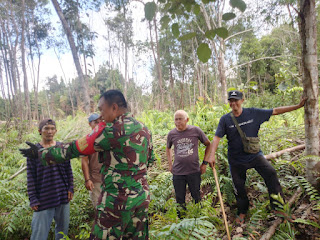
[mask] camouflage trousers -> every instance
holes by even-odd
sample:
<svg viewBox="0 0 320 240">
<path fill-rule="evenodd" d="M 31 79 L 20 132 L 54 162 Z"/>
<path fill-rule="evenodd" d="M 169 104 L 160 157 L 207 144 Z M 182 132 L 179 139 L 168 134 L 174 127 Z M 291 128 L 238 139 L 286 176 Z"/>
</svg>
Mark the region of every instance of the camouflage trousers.
<svg viewBox="0 0 320 240">
<path fill-rule="evenodd" d="M 100 197 L 96 212 L 95 220 L 90 237 L 91 240 L 96 240 L 100 239 L 109 240 L 114 240 L 118 239 L 125 240 L 125 239 L 140 240 L 148 239 L 148 208 L 150 200 L 149 193 L 143 191 L 138 196 L 135 194 L 132 199 L 128 198 L 128 194 L 122 193 L 115 197 L 102 191 Z"/>
</svg>

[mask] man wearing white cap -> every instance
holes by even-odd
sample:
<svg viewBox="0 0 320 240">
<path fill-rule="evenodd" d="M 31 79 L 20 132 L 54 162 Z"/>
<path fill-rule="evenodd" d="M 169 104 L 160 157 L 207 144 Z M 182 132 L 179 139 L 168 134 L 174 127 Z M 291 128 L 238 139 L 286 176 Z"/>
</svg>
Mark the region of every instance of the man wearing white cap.
<svg viewBox="0 0 320 240">
<path fill-rule="evenodd" d="M 102 178 L 100 172 L 100 170 L 102 165 L 103 164 L 99 163 L 98 156 L 98 152 L 95 153 L 88 156 L 82 157 L 81 158 L 81 162 L 83 174 L 84 176 L 86 189 L 90 191 L 90 197 L 93 205 L 96 209 L 97 202 L 101 192 L 101 186 Z M 89 116 L 88 120 L 89 124 L 92 129 L 92 130 L 101 122 L 99 114 L 94 113 Z"/>
</svg>

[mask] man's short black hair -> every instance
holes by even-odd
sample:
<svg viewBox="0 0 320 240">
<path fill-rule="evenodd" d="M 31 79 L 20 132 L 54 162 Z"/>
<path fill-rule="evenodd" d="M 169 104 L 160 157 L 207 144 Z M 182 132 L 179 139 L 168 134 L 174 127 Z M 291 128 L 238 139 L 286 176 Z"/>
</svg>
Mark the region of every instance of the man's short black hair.
<svg viewBox="0 0 320 240">
<path fill-rule="evenodd" d="M 114 103 L 115 103 L 121 108 L 127 108 L 127 103 L 124 97 L 124 96 L 120 90 L 113 89 L 105 92 L 100 96 L 100 100 L 103 97 L 108 103 L 110 105 Z"/>
</svg>

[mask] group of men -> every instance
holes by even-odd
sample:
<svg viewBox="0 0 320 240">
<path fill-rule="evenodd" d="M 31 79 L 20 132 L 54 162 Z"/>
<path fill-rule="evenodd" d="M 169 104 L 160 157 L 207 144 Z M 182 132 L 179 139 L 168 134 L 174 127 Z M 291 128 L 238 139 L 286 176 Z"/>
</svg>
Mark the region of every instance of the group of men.
<svg viewBox="0 0 320 240">
<path fill-rule="evenodd" d="M 90 239 L 148 239 L 148 207 L 150 200 L 149 189 L 146 177 L 147 169 L 155 160 L 153 152 L 152 137 L 151 133 L 143 124 L 136 120 L 128 110 L 126 101 L 122 93 L 117 90 L 109 90 L 100 96 L 98 107 L 101 115 L 93 115 L 89 117 L 90 126 L 94 129 L 89 135 L 70 143 L 57 143 L 52 139 L 56 131 L 54 120 L 49 119 L 42 121 L 39 125 L 39 132 L 42 136 L 42 141 L 36 145 L 29 143 L 30 148 L 21 150 L 22 154 L 28 158 L 28 189 L 30 201 L 30 205 L 34 211 L 32 223 L 32 239 L 46 239 L 53 217 L 56 222 L 56 240 L 60 237 L 57 233 L 61 231 L 67 234 L 69 218 L 69 203 L 73 195 L 72 173 L 69 159 L 81 156 L 86 188 L 91 191 L 92 200 L 96 208 L 95 221 L 91 232 Z M 176 128 L 170 131 L 167 137 L 167 147 L 166 152 L 169 165 L 169 169 L 172 173 L 176 199 L 182 210 L 177 212 L 180 218 L 184 217 L 186 186 L 188 186 L 195 203 L 201 201 L 200 188 L 201 176 L 206 170 L 207 163 L 214 167 L 215 161 L 215 155 L 220 139 L 226 134 L 228 141 L 228 159 L 236 197 L 238 210 L 237 223 L 243 224 L 249 205 L 245 188 L 246 170 L 254 167 L 263 178 L 268 188 L 269 194 L 283 194 L 275 169 L 264 157 L 260 149 L 253 153 L 246 152 L 240 130 L 244 132 L 247 137 L 257 137 L 260 126 L 263 122 L 268 121 L 270 116 L 292 111 L 305 105 L 305 98 L 297 105 L 276 108 L 267 110 L 254 108 L 242 108 L 243 100 L 243 94 L 239 91 L 230 91 L 227 96 L 232 111 L 222 116 L 218 126 L 212 143 L 199 127 L 188 125 L 189 117 L 185 111 L 179 110 L 173 115 Z M 199 141 L 206 146 L 204 158 L 200 167 L 198 149 Z M 95 170 L 101 174 L 101 184 L 89 171 L 91 164 Z M 51 200 L 54 194 L 59 195 L 59 199 Z M 174 162 L 171 147 L 174 146 Z M 274 210 L 274 203 L 270 198 L 271 206 Z M 62 218 L 62 224 L 57 222 Z M 101 192 L 95 193 L 99 188 Z"/>
</svg>

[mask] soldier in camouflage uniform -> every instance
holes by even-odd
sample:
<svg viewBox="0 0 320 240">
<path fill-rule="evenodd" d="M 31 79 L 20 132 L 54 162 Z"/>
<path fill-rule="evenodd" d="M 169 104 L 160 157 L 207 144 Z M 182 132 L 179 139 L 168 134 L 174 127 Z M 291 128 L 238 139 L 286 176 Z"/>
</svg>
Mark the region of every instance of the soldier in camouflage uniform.
<svg viewBox="0 0 320 240">
<path fill-rule="evenodd" d="M 148 218 L 147 213 L 150 200 L 148 183 L 146 178 L 148 165 L 154 161 L 151 132 L 141 123 L 134 118 L 127 110 L 127 104 L 121 92 L 117 90 L 110 90 L 101 95 L 98 106 L 103 120 L 93 131 L 93 132 L 85 137 L 71 143 L 58 147 L 54 147 L 43 150 L 41 154 L 43 164 L 48 165 L 62 162 L 83 155 L 88 155 L 99 151 L 99 160 L 103 165 L 100 172 L 104 178 L 102 185 L 102 192 L 98 200 L 96 216 L 90 239 L 148 239 Z M 33 154 L 38 154 L 33 148 L 32 144 L 28 143 L 32 148 L 21 150 L 24 155 Z"/>
</svg>

